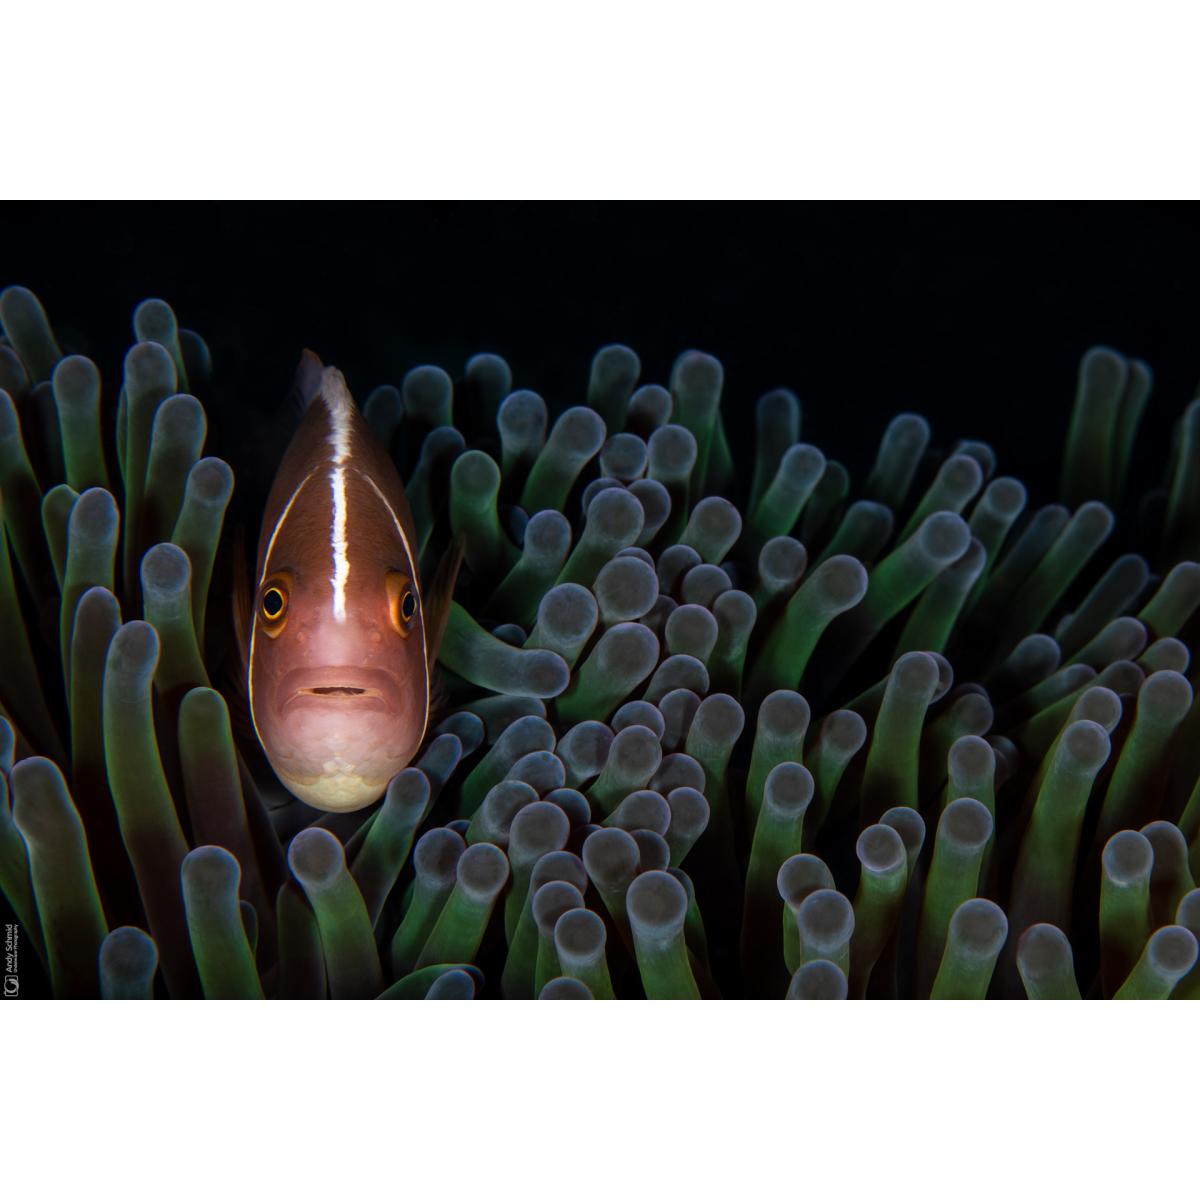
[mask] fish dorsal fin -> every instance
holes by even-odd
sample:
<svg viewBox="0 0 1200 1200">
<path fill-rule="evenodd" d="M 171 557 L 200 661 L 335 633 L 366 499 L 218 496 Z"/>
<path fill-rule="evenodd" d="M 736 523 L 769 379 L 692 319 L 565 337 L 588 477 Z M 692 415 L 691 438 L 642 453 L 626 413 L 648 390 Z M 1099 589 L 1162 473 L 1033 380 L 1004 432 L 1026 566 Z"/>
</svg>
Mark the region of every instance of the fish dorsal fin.
<svg viewBox="0 0 1200 1200">
<path fill-rule="evenodd" d="M 279 447 L 278 454 L 280 458 L 296 432 L 309 407 L 320 393 L 325 369 L 319 357 L 310 350 L 304 349 L 291 388 L 272 418 L 271 433 L 271 445 Z"/>
<path fill-rule="evenodd" d="M 424 626 L 428 667 L 431 674 L 435 663 L 449 615 L 454 590 L 462 563 L 465 538 L 461 532 L 456 534 L 443 556 L 428 589 L 423 603 Z"/>
<path fill-rule="evenodd" d="M 312 351 L 305 349 L 302 353 L 301 359 L 297 369 L 294 388 L 303 410 L 305 410 L 320 393 L 325 369 L 319 357 Z"/>
<path fill-rule="evenodd" d="M 250 663 L 250 640 L 253 618 L 254 593 L 245 558 L 245 526 L 239 522 L 235 528 L 233 542 L 233 560 L 232 619 L 239 653 L 244 690 Z"/>
</svg>

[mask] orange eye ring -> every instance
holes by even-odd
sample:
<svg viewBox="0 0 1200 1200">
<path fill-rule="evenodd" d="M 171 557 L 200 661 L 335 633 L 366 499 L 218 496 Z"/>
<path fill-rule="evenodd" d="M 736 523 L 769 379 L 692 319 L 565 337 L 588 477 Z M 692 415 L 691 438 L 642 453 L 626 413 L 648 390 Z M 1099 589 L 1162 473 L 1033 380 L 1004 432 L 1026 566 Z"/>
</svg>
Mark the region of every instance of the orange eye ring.
<svg viewBox="0 0 1200 1200">
<path fill-rule="evenodd" d="M 260 590 L 256 614 L 260 626 L 267 635 L 272 638 L 278 637 L 286 625 L 290 603 L 291 577 L 289 572 L 276 572 L 264 582 Z"/>
<path fill-rule="evenodd" d="M 392 626 L 401 637 L 407 638 L 411 630 L 419 609 L 418 597 L 410 579 L 405 573 L 398 571 L 388 571 L 386 578 L 386 584 L 389 606 L 389 614 Z"/>
</svg>

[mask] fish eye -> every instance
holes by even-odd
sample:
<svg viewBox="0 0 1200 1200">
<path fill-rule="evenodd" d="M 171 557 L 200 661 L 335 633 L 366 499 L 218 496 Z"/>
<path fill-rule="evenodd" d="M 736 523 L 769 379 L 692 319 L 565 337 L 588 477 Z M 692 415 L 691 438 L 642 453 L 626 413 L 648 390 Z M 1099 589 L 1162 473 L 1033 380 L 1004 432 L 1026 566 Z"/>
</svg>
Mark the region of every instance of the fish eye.
<svg viewBox="0 0 1200 1200">
<path fill-rule="evenodd" d="M 418 607 L 417 595 L 411 581 L 405 573 L 398 571 L 387 571 L 386 582 L 391 623 L 398 634 L 406 638 L 410 631 L 412 621 L 416 614 Z"/>
<path fill-rule="evenodd" d="M 290 575 L 286 572 L 278 572 L 265 581 L 260 592 L 259 607 L 260 626 L 268 636 L 275 638 L 282 632 L 287 622 L 291 585 Z"/>
</svg>

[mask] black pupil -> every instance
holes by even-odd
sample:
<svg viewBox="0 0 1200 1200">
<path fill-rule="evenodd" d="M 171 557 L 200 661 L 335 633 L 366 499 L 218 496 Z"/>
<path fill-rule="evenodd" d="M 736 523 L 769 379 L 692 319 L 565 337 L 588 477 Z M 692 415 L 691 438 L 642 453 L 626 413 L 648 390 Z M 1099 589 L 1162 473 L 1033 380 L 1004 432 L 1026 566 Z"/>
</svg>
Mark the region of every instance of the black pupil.
<svg viewBox="0 0 1200 1200">
<path fill-rule="evenodd" d="M 263 601 L 263 609 L 267 616 L 273 618 L 277 616 L 283 611 L 284 605 L 284 597 L 278 588 L 272 588 L 265 595 Z"/>
<path fill-rule="evenodd" d="M 415 611 L 416 605 L 415 598 L 411 592 L 405 595 L 401 604 L 401 610 L 403 615 L 406 620 L 411 618 Z"/>
</svg>

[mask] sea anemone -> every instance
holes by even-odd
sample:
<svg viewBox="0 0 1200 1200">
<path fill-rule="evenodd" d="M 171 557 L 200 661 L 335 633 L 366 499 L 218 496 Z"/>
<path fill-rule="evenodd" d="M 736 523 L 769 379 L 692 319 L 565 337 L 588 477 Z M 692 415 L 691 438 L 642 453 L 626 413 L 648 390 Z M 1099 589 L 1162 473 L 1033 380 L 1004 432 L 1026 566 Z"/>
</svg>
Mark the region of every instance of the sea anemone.
<svg viewBox="0 0 1200 1200">
<path fill-rule="evenodd" d="M 1200 399 L 1180 415 L 1160 486 L 1132 507 L 1122 501 L 1135 437 L 1153 382 L 1148 366 L 1102 346 L 1083 354 L 1057 502 L 1028 512 L 1026 489 L 976 440 L 936 453 L 922 416 L 897 415 L 857 496 L 846 468 L 800 438 L 801 403 L 783 387 L 757 401 L 754 462 L 740 475 L 726 436 L 721 362 L 699 350 L 681 353 L 665 386 L 642 383 L 638 355 L 617 344 L 595 354 L 584 404 L 551 414 L 495 354 L 472 357 L 460 379 L 427 365 L 368 395 L 362 412 L 404 477 L 426 581 L 454 538 L 464 561 L 438 660 L 435 715 L 420 751 L 378 802 L 354 813 L 321 813 L 289 795 L 273 776 L 240 710 L 228 596 L 245 540 L 228 513 L 234 473 L 204 451 L 213 374 L 207 346 L 159 299 L 139 304 L 119 390 L 85 356 L 64 355 L 36 296 L 14 286 L 0 294 L 0 767 L 0 887 L 56 998 L 298 998 L 1194 998 L 1200 995 L 1200 717 L 1189 672 L 1200 590 Z M 1103 562 L 1119 513 L 1129 552 Z"/>
</svg>

